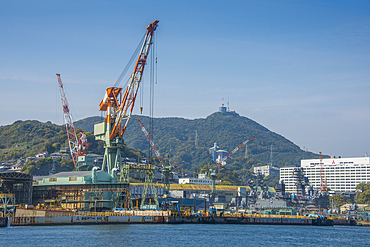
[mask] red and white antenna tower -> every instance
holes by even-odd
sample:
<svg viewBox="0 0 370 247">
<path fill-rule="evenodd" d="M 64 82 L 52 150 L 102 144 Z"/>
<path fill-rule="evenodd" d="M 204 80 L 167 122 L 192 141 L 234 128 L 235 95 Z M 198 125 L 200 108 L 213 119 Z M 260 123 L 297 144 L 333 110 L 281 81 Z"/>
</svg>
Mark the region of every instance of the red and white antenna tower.
<svg viewBox="0 0 370 247">
<path fill-rule="evenodd" d="M 227 108 L 227 112 L 230 112 L 229 103 L 229 95 L 228 97 Z"/>
<path fill-rule="evenodd" d="M 60 75 L 61 74 L 56 74 L 58 79 L 59 90 L 61 95 L 61 100 L 63 109 L 64 119 L 66 127 L 67 134 L 70 151 L 74 164 L 75 169 L 76 167 L 76 156 L 78 149 L 78 141 L 75 130 L 73 122 L 72 116 L 69 110 L 69 106 L 65 93 Z"/>
</svg>

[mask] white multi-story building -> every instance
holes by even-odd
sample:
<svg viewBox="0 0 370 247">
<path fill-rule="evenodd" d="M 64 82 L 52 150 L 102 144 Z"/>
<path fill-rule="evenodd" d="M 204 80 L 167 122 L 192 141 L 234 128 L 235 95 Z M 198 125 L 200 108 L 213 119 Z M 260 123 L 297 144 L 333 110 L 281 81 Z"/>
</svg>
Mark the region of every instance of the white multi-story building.
<svg viewBox="0 0 370 247">
<path fill-rule="evenodd" d="M 274 176 L 278 176 L 280 171 L 278 167 L 275 167 L 271 165 L 266 165 L 264 166 L 254 167 L 254 173 L 257 174 L 261 174 L 265 176 L 274 175 Z"/>
<path fill-rule="evenodd" d="M 327 182 L 327 186 L 329 190 L 345 192 L 346 191 L 356 191 L 356 186 L 360 183 L 370 183 L 370 157 L 360 157 L 358 158 L 329 158 L 320 160 L 320 159 L 301 160 L 301 167 L 306 178 L 308 178 L 310 184 L 314 190 L 320 190 L 321 182 L 321 168 L 322 168 Z M 286 191 L 293 193 L 296 191 L 295 182 L 293 176 L 294 167 L 280 168 L 280 180 L 284 180 Z"/>
</svg>

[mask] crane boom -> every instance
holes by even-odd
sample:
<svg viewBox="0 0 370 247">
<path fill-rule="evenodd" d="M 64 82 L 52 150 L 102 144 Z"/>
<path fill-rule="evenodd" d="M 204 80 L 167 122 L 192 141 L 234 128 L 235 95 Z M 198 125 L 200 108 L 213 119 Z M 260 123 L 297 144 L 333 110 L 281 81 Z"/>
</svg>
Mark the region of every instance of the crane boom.
<svg viewBox="0 0 370 247">
<path fill-rule="evenodd" d="M 78 149 L 78 141 L 75 130 L 73 122 L 72 116 L 69 110 L 69 106 L 64 89 L 60 74 L 56 74 L 57 76 L 58 81 L 59 89 L 61 96 L 62 107 L 63 107 L 64 120 L 66 127 L 67 134 L 69 147 L 71 155 L 73 160 L 74 166 L 76 169 L 76 156 Z"/>
<path fill-rule="evenodd" d="M 104 97 L 100 104 L 100 111 L 108 111 L 107 114 L 106 122 L 110 123 L 114 121 L 114 123 L 108 139 L 112 139 L 118 136 L 122 137 L 130 119 L 132 113 L 138 90 L 142 77 L 147 58 L 152 44 L 152 40 L 154 32 L 156 29 L 159 21 L 155 20 L 154 22 L 150 23 L 147 29 L 146 35 L 144 39 L 143 44 L 140 51 L 139 56 L 135 65 L 134 70 L 129 80 L 128 85 L 123 95 L 121 95 L 122 88 L 111 87 L 107 89 Z M 126 119 L 125 124 L 122 123 L 123 119 Z"/>
<path fill-rule="evenodd" d="M 149 141 L 150 144 L 152 149 L 153 149 L 157 157 L 160 161 L 162 164 L 163 160 L 156 147 L 154 143 L 151 139 L 149 134 L 144 127 L 140 120 L 138 118 L 138 121 L 140 125 L 142 130 L 146 136 L 148 141 Z"/>
<path fill-rule="evenodd" d="M 226 160 L 228 158 L 242 147 L 247 143 L 253 138 L 255 137 L 253 135 L 252 137 L 248 139 L 242 143 L 233 150 L 226 156 L 217 163 L 216 162 L 216 167 Z"/>
</svg>

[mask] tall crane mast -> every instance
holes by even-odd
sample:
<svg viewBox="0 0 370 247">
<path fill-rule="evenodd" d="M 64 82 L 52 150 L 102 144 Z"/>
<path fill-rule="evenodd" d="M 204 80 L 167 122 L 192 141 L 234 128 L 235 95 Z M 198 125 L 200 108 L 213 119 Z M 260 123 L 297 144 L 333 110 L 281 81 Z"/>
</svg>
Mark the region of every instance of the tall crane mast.
<svg viewBox="0 0 370 247">
<path fill-rule="evenodd" d="M 322 160 L 322 154 L 323 153 L 319 152 L 320 156 L 320 180 L 321 178 L 320 191 L 322 193 L 326 193 L 327 191 L 327 181 L 325 175 L 325 173 Z"/>
<path fill-rule="evenodd" d="M 138 90 L 142 77 L 147 58 L 152 44 L 153 34 L 157 27 L 159 21 L 155 20 L 154 22 L 150 23 L 147 29 L 145 37 L 136 63 L 134 69 L 124 93 L 122 95 L 122 88 L 112 87 L 108 88 L 99 106 L 100 110 L 106 112 L 106 117 L 103 123 L 97 124 L 94 127 L 94 135 L 97 140 L 104 140 L 105 144 L 105 153 L 102 168 L 111 174 L 113 167 L 117 168 L 121 166 L 121 157 L 120 150 L 123 146 L 123 135 L 126 129 L 132 113 Z"/>
<path fill-rule="evenodd" d="M 141 128 L 148 140 L 157 157 L 162 165 L 162 174 L 164 178 L 164 184 L 165 192 L 165 196 L 168 196 L 170 185 L 169 178 L 170 180 L 172 166 L 169 164 L 168 157 L 170 155 L 166 154 L 166 157 L 165 162 L 159 153 L 156 147 L 149 134 L 139 119 L 138 118 L 139 125 L 140 123 Z M 155 191 L 154 188 L 153 191 Z"/>
<path fill-rule="evenodd" d="M 72 116 L 69 110 L 69 106 L 64 89 L 60 74 L 56 74 L 57 76 L 62 105 L 64 117 L 64 122 L 65 122 L 68 140 L 69 147 L 71 155 L 73 160 L 74 166 L 76 169 L 76 155 L 78 151 L 78 141 L 75 130 L 73 122 Z"/>
</svg>

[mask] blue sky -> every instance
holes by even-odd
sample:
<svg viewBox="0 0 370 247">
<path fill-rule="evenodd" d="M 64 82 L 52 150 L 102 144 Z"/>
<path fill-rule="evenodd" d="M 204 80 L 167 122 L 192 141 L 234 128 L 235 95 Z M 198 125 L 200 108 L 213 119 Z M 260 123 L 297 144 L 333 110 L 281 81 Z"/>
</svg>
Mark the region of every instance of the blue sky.
<svg viewBox="0 0 370 247">
<path fill-rule="evenodd" d="M 156 33 L 157 81 L 155 88 L 154 117 L 164 117 L 203 118 L 218 110 L 223 98 L 226 105 L 229 97 L 230 109 L 261 124 L 271 130 L 282 135 L 304 149 L 325 154 L 346 157 L 364 156 L 366 152 L 370 153 L 370 106 L 368 94 L 370 90 L 370 1 L 301 1 L 295 0 L 267 1 L 44 1 L 15 1 L 1 0 L 0 5 L 0 125 L 10 124 L 17 120 L 33 119 L 63 124 L 63 117 L 55 73 L 60 73 L 70 105 L 74 120 L 99 115 L 98 106 L 107 87 L 113 86 L 145 32 L 147 25 L 156 19 L 160 20 Z M 147 67 L 143 85 L 145 99 L 149 97 L 149 70 Z M 144 114 L 149 115 L 148 103 L 144 102 Z M 133 113 L 138 114 L 139 103 Z"/>
</svg>

